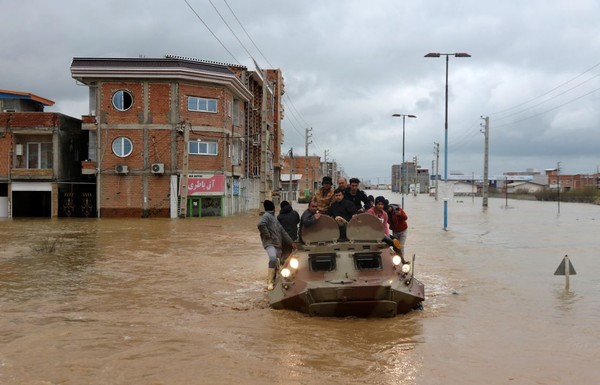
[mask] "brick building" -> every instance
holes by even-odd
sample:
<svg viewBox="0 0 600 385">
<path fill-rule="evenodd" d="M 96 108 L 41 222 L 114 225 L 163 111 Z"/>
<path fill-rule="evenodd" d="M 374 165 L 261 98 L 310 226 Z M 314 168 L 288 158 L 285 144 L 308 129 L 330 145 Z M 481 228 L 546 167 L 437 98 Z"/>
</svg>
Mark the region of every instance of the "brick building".
<svg viewBox="0 0 600 385">
<path fill-rule="evenodd" d="M 273 162 L 273 154 L 281 139 L 280 126 L 273 121 L 281 115 L 280 95 L 283 91 L 283 81 L 279 70 L 249 71 L 244 67 L 168 56 L 164 58 L 74 58 L 71 67 L 72 77 L 89 87 L 89 115 L 83 117 L 82 129 L 89 132 L 89 161 L 82 164 L 83 170 L 92 170 L 97 184 L 96 202 L 99 216 L 161 217 L 230 215 L 258 208 L 260 201 L 269 198 L 276 185 L 273 181 L 276 168 Z"/>
<path fill-rule="evenodd" d="M 290 156 L 288 151 L 288 154 L 282 157 L 281 177 L 282 199 L 291 201 L 301 198 L 306 199 L 318 189 L 323 175 L 320 157 L 315 155 L 306 157 L 294 155 L 293 160 Z M 337 186 L 337 179 L 333 182 Z M 290 186 L 290 178 L 292 181 L 292 186 Z M 292 191 L 291 196 L 289 191 Z"/>
<path fill-rule="evenodd" d="M 599 174 L 575 174 L 571 175 L 567 174 L 560 174 L 559 169 L 546 169 L 545 173 L 548 179 L 548 185 L 550 189 L 556 190 L 559 185 L 560 187 L 560 191 L 564 192 L 579 188 L 588 187 L 595 187 L 600 188 L 599 180 L 600 176 Z"/>
<path fill-rule="evenodd" d="M 0 185 L 0 217 L 47 217 L 70 216 L 94 216 L 92 197 L 94 186 L 81 172 L 80 162 L 87 153 L 87 137 L 81 130 L 81 120 L 58 113 L 44 112 L 44 107 L 54 105 L 53 101 L 28 93 L 0 89 Z"/>
</svg>

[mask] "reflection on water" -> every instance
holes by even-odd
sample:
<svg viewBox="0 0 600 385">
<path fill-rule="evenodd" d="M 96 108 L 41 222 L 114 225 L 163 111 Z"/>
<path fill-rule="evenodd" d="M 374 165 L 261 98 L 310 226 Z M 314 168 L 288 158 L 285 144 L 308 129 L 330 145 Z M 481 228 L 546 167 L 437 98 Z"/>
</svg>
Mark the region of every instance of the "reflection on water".
<svg viewBox="0 0 600 385">
<path fill-rule="evenodd" d="M 430 384 L 451 383 L 522 384 L 545 383 L 592 383 L 600 338 L 600 307 L 597 259 L 597 235 L 600 231 L 600 206 L 562 204 L 560 215 L 552 203 L 510 201 L 508 210 L 503 199 L 491 199 L 488 209 L 481 209 L 481 200 L 452 201 L 449 207 L 449 231 L 442 231 L 442 203 L 426 196 L 405 196 L 410 228 L 406 253 L 416 256 L 415 273 L 427 288 L 424 310 L 389 319 L 340 319 L 312 318 L 300 313 L 270 310 L 263 290 L 267 260 L 256 230 L 257 215 L 192 219 L 34 219 L 0 220 L 0 384 L 172 384 L 284 383 L 289 384 Z M 566 253 L 577 270 L 566 289 L 564 278 L 552 275 Z M 400 195 L 387 193 L 393 203 L 400 202 Z"/>
</svg>

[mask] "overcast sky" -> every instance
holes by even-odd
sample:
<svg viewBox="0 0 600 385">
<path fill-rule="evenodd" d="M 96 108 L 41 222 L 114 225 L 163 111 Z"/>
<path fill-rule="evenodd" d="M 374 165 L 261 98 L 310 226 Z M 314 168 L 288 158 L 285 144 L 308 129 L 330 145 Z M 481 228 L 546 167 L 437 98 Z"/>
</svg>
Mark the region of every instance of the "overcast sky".
<svg viewBox="0 0 600 385">
<path fill-rule="evenodd" d="M 161 57 L 167 54 L 244 65 L 253 68 L 251 56 L 264 68 L 281 68 L 286 84 L 283 151 L 305 152 L 304 129 L 313 127 L 309 153 L 336 160 L 348 175 L 389 182 L 391 165 L 402 162 L 402 119 L 391 117 L 395 113 L 416 115 L 417 119 L 406 119 L 405 160 L 411 160 L 416 156 L 421 167 L 431 168 L 434 157 L 434 142 L 440 143 L 440 175 L 444 168 L 445 58 L 424 58 L 428 52 L 472 54 L 470 58 L 449 57 L 449 124 L 448 173 L 483 174 L 484 157 L 483 115 L 490 117 L 490 175 L 533 168 L 542 172 L 560 163 L 564 173 L 595 173 L 600 165 L 600 3 L 596 0 L 509 0 L 492 2 L 477 0 L 376 0 L 368 1 L 340 0 L 303 1 L 293 0 L 59 0 L 1 0 L 0 25 L 2 29 L 0 88 L 28 92 L 53 100 L 56 106 L 46 109 L 77 117 L 88 113 L 87 89 L 71 79 L 70 66 L 73 57 Z"/>
</svg>

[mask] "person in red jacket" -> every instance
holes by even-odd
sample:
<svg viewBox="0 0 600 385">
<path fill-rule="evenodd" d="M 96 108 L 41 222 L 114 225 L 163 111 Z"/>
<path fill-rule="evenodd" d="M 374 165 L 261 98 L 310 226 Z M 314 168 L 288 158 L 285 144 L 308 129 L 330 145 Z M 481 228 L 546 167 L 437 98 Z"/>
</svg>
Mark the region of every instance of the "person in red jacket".
<svg viewBox="0 0 600 385">
<path fill-rule="evenodd" d="M 366 213 L 377 217 L 381 221 L 383 230 L 385 235 L 389 237 L 390 234 L 389 229 L 389 222 L 387 213 L 384 209 L 385 205 L 385 199 L 383 196 L 379 196 L 375 198 L 374 205 L 366 211 Z"/>
<path fill-rule="evenodd" d="M 389 223 L 390 228 L 393 235 L 395 237 L 400 241 L 402 248 L 401 246 L 402 255 L 404 255 L 404 249 L 407 237 L 408 226 L 407 221 L 408 218 L 407 215 L 403 209 L 396 205 L 390 205 L 390 212 L 388 213 Z"/>
</svg>

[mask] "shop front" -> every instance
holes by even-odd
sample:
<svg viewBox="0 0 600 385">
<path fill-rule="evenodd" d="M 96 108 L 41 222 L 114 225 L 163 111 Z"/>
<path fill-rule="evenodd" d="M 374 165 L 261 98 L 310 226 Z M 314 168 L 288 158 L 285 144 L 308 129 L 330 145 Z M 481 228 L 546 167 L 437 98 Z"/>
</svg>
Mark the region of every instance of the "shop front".
<svg viewBox="0 0 600 385">
<path fill-rule="evenodd" d="M 202 176 L 192 176 L 188 177 L 187 195 L 187 217 L 194 217 L 223 216 L 224 212 L 225 182 L 225 175 L 214 175 L 206 176 Z"/>
</svg>

